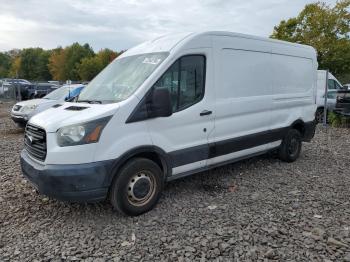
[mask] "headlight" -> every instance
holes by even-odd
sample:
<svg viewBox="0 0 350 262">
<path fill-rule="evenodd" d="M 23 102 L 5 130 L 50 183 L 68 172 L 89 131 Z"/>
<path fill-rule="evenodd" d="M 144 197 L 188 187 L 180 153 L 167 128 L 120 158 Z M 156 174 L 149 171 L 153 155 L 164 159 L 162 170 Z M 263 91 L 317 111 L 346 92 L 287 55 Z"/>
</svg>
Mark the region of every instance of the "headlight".
<svg viewBox="0 0 350 262">
<path fill-rule="evenodd" d="M 62 147 L 66 146 L 70 146 L 94 143 L 98 142 L 103 129 L 111 118 L 111 116 L 106 117 L 89 122 L 64 127 L 60 128 L 57 132 L 57 141 L 58 145 Z"/>
<path fill-rule="evenodd" d="M 25 114 L 28 114 L 35 110 L 35 109 L 39 106 L 35 104 L 33 105 L 29 105 L 23 106 L 21 110 L 20 111 Z"/>
</svg>

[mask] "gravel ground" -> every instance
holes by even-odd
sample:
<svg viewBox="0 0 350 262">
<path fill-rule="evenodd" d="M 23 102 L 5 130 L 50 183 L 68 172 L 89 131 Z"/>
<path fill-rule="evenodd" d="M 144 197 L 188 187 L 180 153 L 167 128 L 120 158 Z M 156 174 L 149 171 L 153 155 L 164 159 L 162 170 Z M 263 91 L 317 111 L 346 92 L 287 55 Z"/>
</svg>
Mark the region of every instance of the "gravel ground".
<svg viewBox="0 0 350 262">
<path fill-rule="evenodd" d="M 0 113 L 0 261 L 62 261 L 69 260 L 104 261 L 191 261 L 195 260 L 240 261 L 350 261 L 350 177 L 349 173 L 350 147 L 350 130 L 318 127 L 315 139 L 310 143 L 304 143 L 300 160 L 291 164 L 281 162 L 272 155 L 267 155 L 219 168 L 169 183 L 166 187 L 160 202 L 153 211 L 135 218 L 123 216 L 113 211 L 109 203 L 87 204 L 70 204 L 61 202 L 36 194 L 31 185 L 22 178 L 19 162 L 19 153 L 23 146 L 23 132 L 15 126 L 9 118 L 10 103 L 1 103 Z"/>
</svg>

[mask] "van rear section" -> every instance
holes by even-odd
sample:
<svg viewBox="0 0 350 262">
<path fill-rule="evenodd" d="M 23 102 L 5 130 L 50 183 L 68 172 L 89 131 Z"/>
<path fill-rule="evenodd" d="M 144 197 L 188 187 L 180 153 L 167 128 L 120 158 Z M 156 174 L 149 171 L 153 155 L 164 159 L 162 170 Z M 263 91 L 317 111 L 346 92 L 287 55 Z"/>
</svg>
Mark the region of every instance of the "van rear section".
<svg viewBox="0 0 350 262">
<path fill-rule="evenodd" d="M 85 88 L 74 103 L 66 103 L 39 114 L 30 119 L 25 135 L 26 146 L 21 155 L 22 172 L 42 194 L 67 201 L 96 201 L 108 198 L 115 209 L 127 215 L 139 215 L 153 208 L 160 197 L 165 182 L 274 150 L 282 161 L 289 162 L 296 161 L 300 154 L 303 142 L 310 141 L 314 135 L 315 127 L 317 63 L 315 50 L 311 47 L 258 37 L 226 32 L 204 32 L 179 34 L 161 37 L 130 49 L 117 58 L 92 81 Z"/>
</svg>

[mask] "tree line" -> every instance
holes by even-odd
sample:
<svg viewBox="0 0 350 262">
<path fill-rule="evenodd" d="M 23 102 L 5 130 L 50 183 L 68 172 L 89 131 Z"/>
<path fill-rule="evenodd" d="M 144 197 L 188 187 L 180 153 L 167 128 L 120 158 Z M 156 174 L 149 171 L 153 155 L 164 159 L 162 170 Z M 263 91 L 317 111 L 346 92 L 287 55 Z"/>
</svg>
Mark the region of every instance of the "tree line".
<svg viewBox="0 0 350 262">
<path fill-rule="evenodd" d="M 344 83 L 350 83 L 350 0 L 340 0 L 332 7 L 322 2 L 318 2 L 306 5 L 297 17 L 290 18 L 287 20 L 282 20 L 274 29 L 271 38 L 313 46 L 317 51 L 318 61 L 320 69 L 328 69 L 340 80 Z M 59 80 L 63 81 L 68 79 L 75 80 L 90 80 L 115 58 L 122 53 L 106 49 L 101 50 L 96 54 L 88 44 L 80 45 L 78 42 L 64 48 L 60 47 L 50 50 L 45 50 L 41 48 L 28 48 L 20 50 L 13 50 L 6 52 L 0 53 L 0 78 L 7 77 L 14 77 L 23 78 L 31 80 Z"/>
<path fill-rule="evenodd" d="M 73 43 L 73 44 L 64 48 L 60 47 L 50 50 L 45 50 L 41 48 L 34 48 L 16 49 L 0 53 L 0 78 L 22 78 L 30 80 L 36 80 L 40 81 L 55 80 L 63 81 L 68 80 L 76 80 L 89 81 L 93 78 L 105 67 L 119 55 L 122 53 L 107 49 L 103 49 L 96 53 L 92 49 L 89 44 L 80 45 L 79 43 Z"/>
</svg>

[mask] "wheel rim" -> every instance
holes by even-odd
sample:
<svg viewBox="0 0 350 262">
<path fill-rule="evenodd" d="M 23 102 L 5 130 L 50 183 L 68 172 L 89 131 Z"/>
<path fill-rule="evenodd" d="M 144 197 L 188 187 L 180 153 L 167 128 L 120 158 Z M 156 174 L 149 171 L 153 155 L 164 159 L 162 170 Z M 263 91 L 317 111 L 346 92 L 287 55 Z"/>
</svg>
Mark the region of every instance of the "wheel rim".
<svg viewBox="0 0 350 262">
<path fill-rule="evenodd" d="M 141 171 L 132 176 L 128 183 L 127 188 L 128 199 L 129 203 L 135 206 L 141 206 L 146 204 L 151 200 L 155 193 L 156 185 L 154 176 L 151 172 L 147 171 Z"/>
<path fill-rule="evenodd" d="M 288 154 L 293 157 L 296 155 L 299 149 L 299 142 L 297 138 L 293 137 L 294 138 L 291 138 L 288 148 Z"/>
</svg>

